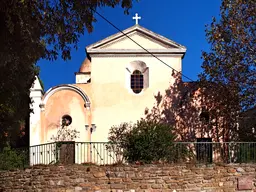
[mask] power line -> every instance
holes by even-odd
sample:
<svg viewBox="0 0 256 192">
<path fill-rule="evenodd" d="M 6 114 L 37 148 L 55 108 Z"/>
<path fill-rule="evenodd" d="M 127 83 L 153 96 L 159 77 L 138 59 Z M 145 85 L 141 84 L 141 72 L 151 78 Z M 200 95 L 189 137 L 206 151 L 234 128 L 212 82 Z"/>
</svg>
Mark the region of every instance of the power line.
<svg viewBox="0 0 256 192">
<path fill-rule="evenodd" d="M 149 51 L 141 45 L 126 34 L 116 26 L 110 21 L 102 15 L 92 8 L 91 8 L 92 10 L 108 23 L 124 35 L 136 44 L 141 48 L 147 52 L 149 54 L 164 64 L 168 67 L 177 72 L 182 76 L 186 78 L 191 81 L 195 81 L 194 80 L 183 74 L 172 67 L 165 62 Z"/>
<path fill-rule="evenodd" d="M 149 51 L 141 45 L 131 38 L 116 26 L 110 21 L 102 15 L 95 10 L 96 9 L 91 8 L 92 10 L 93 11 L 98 15 L 104 20 L 108 23 L 113 27 L 123 34 L 124 35 L 129 39 L 132 41 L 144 50 L 149 54 L 154 57 L 162 63 L 166 65 L 168 67 L 180 74 L 182 74 L 180 75 L 191 81 L 195 81 L 194 80 L 178 71 L 159 58 L 155 55 Z M 196 86 L 196 85 L 195 83 L 192 87 Z M 224 85 L 220 84 L 220 85 L 224 87 Z"/>
</svg>

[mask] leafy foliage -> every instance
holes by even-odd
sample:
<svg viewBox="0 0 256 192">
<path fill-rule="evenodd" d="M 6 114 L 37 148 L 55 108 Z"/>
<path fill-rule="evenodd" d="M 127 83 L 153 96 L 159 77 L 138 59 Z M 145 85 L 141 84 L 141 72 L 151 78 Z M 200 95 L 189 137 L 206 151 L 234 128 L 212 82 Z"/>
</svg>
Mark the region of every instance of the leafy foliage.
<svg viewBox="0 0 256 192">
<path fill-rule="evenodd" d="M 164 94 L 159 93 L 155 96 L 156 102 L 155 106 L 151 109 L 145 110 L 146 120 L 154 120 L 163 123 L 165 123 L 173 127 L 173 132 L 177 137 L 176 141 L 189 142 L 194 142 L 198 138 L 211 137 L 215 142 L 226 141 L 229 134 L 228 130 L 229 126 L 228 119 L 224 119 L 225 111 L 220 111 L 216 109 L 216 107 L 220 101 L 217 98 L 217 92 L 215 95 L 214 89 L 215 85 L 208 89 L 203 88 L 199 82 L 184 82 L 181 80 L 180 73 L 174 72 L 172 74 L 173 82 L 166 90 Z"/>
<path fill-rule="evenodd" d="M 138 161 L 143 163 L 162 162 L 170 162 L 176 160 L 175 152 L 175 148 L 173 142 L 175 140 L 175 136 L 172 133 L 172 127 L 166 124 L 154 121 L 142 119 L 133 125 L 126 123 L 124 123 L 119 126 L 113 126 L 110 131 L 109 136 L 110 146 L 117 146 L 113 149 L 117 149 L 120 155 L 122 155 L 128 162 L 133 163 Z"/>
<path fill-rule="evenodd" d="M 96 1 L 88 0 L 77 0 L 73 1 L 67 0 L 66 1 L 60 0 L 53 1 L 49 0 L 0 0 L 0 40 L 1 44 L 0 49 L 0 132 L 1 143 L 5 143 L 5 140 L 15 140 L 20 125 L 20 121 L 24 120 L 30 113 L 29 104 L 31 102 L 29 96 L 29 90 L 39 70 L 35 65 L 39 59 L 43 59 L 55 60 L 60 55 L 64 60 L 71 59 L 70 51 L 72 47 L 77 48 L 77 44 L 80 36 L 84 33 L 86 28 L 90 33 L 93 29 L 93 22 L 96 22 L 94 15 L 96 9 L 100 7 L 109 6 L 114 7 L 121 4 L 127 14 L 134 1 L 130 0 L 100 0 Z"/>
<path fill-rule="evenodd" d="M 4 147 L 2 152 L 0 152 L 0 170 L 11 170 L 19 168 L 22 168 L 24 164 L 24 159 L 25 159 L 23 155 L 18 153 L 9 146 L 5 147 Z"/>
<path fill-rule="evenodd" d="M 204 72 L 200 75 L 200 79 L 204 87 L 210 88 L 214 85 L 216 99 L 218 100 L 218 106 L 215 107 L 216 111 L 222 111 L 229 121 L 229 129 L 234 133 L 237 127 L 238 118 L 241 112 L 253 108 L 256 102 L 256 88 L 255 84 L 256 80 L 256 62 L 255 53 L 256 33 L 255 29 L 256 17 L 256 5 L 255 0 L 236 0 L 232 1 L 228 0 L 222 0 L 220 11 L 220 20 L 214 18 L 211 24 L 207 26 L 206 32 L 207 40 L 211 44 L 211 48 L 209 52 L 203 52 L 203 57 L 204 61 L 202 67 Z"/>
<path fill-rule="evenodd" d="M 239 126 L 238 133 L 240 141 L 245 142 L 245 141 L 256 142 L 256 133 L 255 135 L 256 127 L 256 108 L 255 108 L 248 110 L 240 115 L 239 120 Z"/>
<path fill-rule="evenodd" d="M 256 40 L 255 27 L 255 11 L 256 5 L 254 0 L 236 0 L 232 1 L 228 0 L 223 0 L 221 8 L 221 18 L 218 22 L 214 17 L 211 25 L 207 26 L 206 33 L 208 41 L 211 45 L 209 53 L 203 51 L 203 72 L 200 76 L 200 82 L 183 82 L 179 73 L 173 72 L 172 76 L 174 81 L 164 94 L 160 93 L 155 96 L 156 100 L 155 106 L 150 110 L 145 110 L 146 119 L 166 123 L 173 127 L 173 132 L 178 136 L 177 139 L 181 141 L 194 141 L 199 137 L 210 137 L 216 142 L 238 139 L 237 130 L 237 124 L 242 118 L 241 112 L 254 107 L 256 102 L 256 88 L 255 84 L 256 80 L 256 70 L 254 49 Z M 244 133 L 244 126 L 240 128 L 240 133 Z M 247 120 L 252 120 L 252 118 L 247 118 Z"/>
<path fill-rule="evenodd" d="M 114 152 L 116 158 L 117 163 L 122 163 L 124 159 L 124 149 L 126 148 L 127 144 L 127 136 L 131 131 L 133 127 L 131 123 L 123 123 L 121 124 L 116 126 L 112 126 L 110 130 L 109 131 L 109 135 L 108 139 L 110 143 L 110 144 L 106 146 L 107 150 Z"/>
</svg>

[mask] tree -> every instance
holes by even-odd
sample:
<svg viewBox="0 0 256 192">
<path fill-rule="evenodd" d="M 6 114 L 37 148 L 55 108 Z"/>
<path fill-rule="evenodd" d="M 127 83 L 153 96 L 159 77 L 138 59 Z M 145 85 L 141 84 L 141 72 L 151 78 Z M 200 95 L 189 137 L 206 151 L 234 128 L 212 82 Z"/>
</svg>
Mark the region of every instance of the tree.
<svg viewBox="0 0 256 192">
<path fill-rule="evenodd" d="M 177 136 L 176 141 L 187 142 L 194 142 L 198 138 L 202 138 L 206 137 L 211 138 L 215 142 L 226 141 L 230 134 L 228 130 L 229 126 L 229 120 L 225 118 L 226 113 L 225 109 L 219 110 L 215 106 L 221 106 L 221 101 L 218 100 L 218 92 L 215 93 L 215 88 L 217 85 L 213 84 L 208 88 L 202 87 L 202 83 L 201 85 L 200 82 L 183 82 L 181 79 L 181 74 L 177 72 L 173 72 L 172 76 L 175 81 L 166 90 L 164 94 L 159 93 L 155 96 L 156 102 L 155 106 L 151 109 L 147 109 L 145 112 L 146 118 L 148 120 L 156 120 L 160 122 L 165 123 L 173 127 L 173 133 Z"/>
<path fill-rule="evenodd" d="M 24 151 L 20 150 L 20 151 L 12 149 L 11 148 L 8 144 L 7 146 L 3 148 L 0 153 L 0 170 L 14 170 L 18 168 L 24 168 L 24 166 L 27 162 L 26 161 L 26 151 Z"/>
<path fill-rule="evenodd" d="M 5 142 L 6 138 L 14 140 L 19 130 L 20 122 L 24 120 L 30 114 L 29 103 L 31 102 L 29 96 L 29 90 L 39 70 L 35 65 L 40 58 L 54 60 L 60 55 L 64 60 L 71 59 L 70 51 L 73 46 L 76 50 L 80 35 L 84 34 L 86 28 L 90 33 L 93 29 L 93 22 L 97 22 L 94 16 L 96 8 L 107 6 L 114 7 L 121 4 L 127 14 L 133 4 L 133 0 L 99 0 L 95 1 L 91 0 L 58 0 L 54 1 L 48 0 L 2 0 L 0 3 L 0 41 L 1 43 L 0 50 L 0 135 L 1 141 Z"/>
<path fill-rule="evenodd" d="M 245 141 L 256 142 L 256 133 L 255 135 L 256 127 L 256 108 L 255 108 L 248 110 L 240 115 L 239 120 L 239 131 L 238 129 L 239 138 L 241 141 Z"/>
<path fill-rule="evenodd" d="M 113 126 L 110 130 L 108 139 L 111 143 L 106 147 L 110 152 L 114 152 L 117 158 L 117 162 L 123 162 L 123 159 L 130 163 L 137 163 L 135 162 L 144 163 L 151 163 L 168 162 L 181 161 L 188 157 L 188 152 L 184 147 L 182 150 L 178 150 L 178 146 L 173 143 L 176 137 L 176 135 L 172 133 L 173 128 L 168 124 L 150 119 L 142 119 L 133 124 L 123 123 L 118 126 Z"/>
<path fill-rule="evenodd" d="M 226 115 L 226 119 L 229 119 L 229 128 L 234 133 L 237 127 L 238 118 L 241 112 L 253 108 L 256 102 L 256 62 L 255 53 L 256 33 L 255 29 L 256 17 L 256 4 L 255 0 L 223 0 L 220 9 L 220 19 L 213 18 L 212 23 L 206 27 L 206 36 L 208 41 L 211 45 L 210 52 L 203 52 L 203 57 L 204 61 L 202 67 L 204 72 L 199 76 L 203 86 L 208 88 L 215 84 L 216 99 L 219 104 L 216 108 L 219 111 L 223 110 Z"/>
<path fill-rule="evenodd" d="M 254 49 L 256 40 L 255 27 L 254 23 L 256 23 L 255 14 L 256 3 L 252 0 L 223 0 L 220 10 L 221 16 L 219 22 L 214 18 L 210 26 L 207 27 L 206 34 L 208 41 L 211 45 L 210 52 L 203 52 L 203 57 L 204 61 L 202 67 L 204 72 L 199 76 L 201 81 L 197 82 L 183 83 L 179 73 L 173 73 L 173 77 L 176 81 L 166 91 L 163 95 L 160 94 L 156 95 L 156 104 L 150 111 L 146 111 L 146 118 L 151 119 L 158 119 L 159 121 L 167 123 L 173 126 L 179 140 L 184 141 L 194 141 L 199 137 L 211 137 L 213 141 L 219 142 L 237 139 L 237 124 L 240 120 L 241 112 L 254 107 L 256 102 L 256 76 L 255 53 Z"/>
</svg>

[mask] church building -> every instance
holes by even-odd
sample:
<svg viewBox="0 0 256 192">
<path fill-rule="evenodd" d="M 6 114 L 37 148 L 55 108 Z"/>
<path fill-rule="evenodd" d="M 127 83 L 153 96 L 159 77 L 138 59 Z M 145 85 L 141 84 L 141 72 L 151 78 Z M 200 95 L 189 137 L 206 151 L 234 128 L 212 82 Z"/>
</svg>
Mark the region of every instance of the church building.
<svg viewBox="0 0 256 192">
<path fill-rule="evenodd" d="M 131 27 L 86 47 L 87 56 L 82 63 L 80 68 L 75 75 L 76 80 L 74 84 L 64 84 L 53 87 L 44 93 L 37 78 L 31 90 L 31 97 L 33 101 L 32 107 L 34 112 L 30 116 L 30 146 L 53 142 L 52 138 L 56 135 L 57 131 L 60 127 L 63 119 L 67 120 L 67 126 L 71 129 L 77 130 L 79 133 L 78 137 L 73 140 L 77 142 L 106 142 L 110 128 L 115 125 L 118 125 L 124 122 L 135 122 L 144 116 L 145 108 L 151 109 L 156 101 L 154 96 L 159 92 L 164 93 L 167 88 L 174 82 L 172 75 L 172 69 L 163 63 L 166 63 L 179 72 L 182 70 L 182 60 L 186 52 L 185 47 L 173 41 L 151 31 L 143 27 L 138 24 L 138 16 L 136 13 L 136 24 Z"/>
</svg>

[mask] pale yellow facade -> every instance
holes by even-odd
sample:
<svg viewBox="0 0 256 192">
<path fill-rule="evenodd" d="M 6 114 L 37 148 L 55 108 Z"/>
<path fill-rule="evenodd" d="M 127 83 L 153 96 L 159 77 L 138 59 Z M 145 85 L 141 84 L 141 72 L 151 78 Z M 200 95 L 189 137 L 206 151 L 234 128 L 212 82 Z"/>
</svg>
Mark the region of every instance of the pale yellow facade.
<svg viewBox="0 0 256 192">
<path fill-rule="evenodd" d="M 53 142 L 51 138 L 57 131 L 60 126 L 61 119 L 65 115 L 72 117 L 72 123 L 69 125 L 70 129 L 75 129 L 80 132 L 79 137 L 74 140 L 78 142 L 103 142 L 107 141 L 109 130 L 111 126 L 120 124 L 124 122 L 135 122 L 144 116 L 145 108 L 152 108 L 156 100 L 154 96 L 159 92 L 164 93 L 167 88 L 174 82 L 172 75 L 173 70 L 164 64 L 165 63 L 178 71 L 182 71 L 182 60 L 186 51 L 185 47 L 144 28 L 138 25 L 136 25 L 123 31 L 126 35 L 122 33 L 118 33 L 94 44 L 87 47 L 87 57 L 76 75 L 76 84 L 61 85 L 54 87 L 49 90 L 43 95 L 40 89 L 40 85 L 36 84 L 31 89 L 31 97 L 37 95 L 37 100 L 32 107 L 37 113 L 31 114 L 30 123 L 30 146 Z M 131 87 L 131 75 L 135 70 L 139 70 L 143 75 L 143 90 L 139 93 L 134 93 Z M 90 130 L 93 123 L 96 128 L 91 134 Z M 139 43 L 138 46 L 135 42 Z"/>
</svg>

